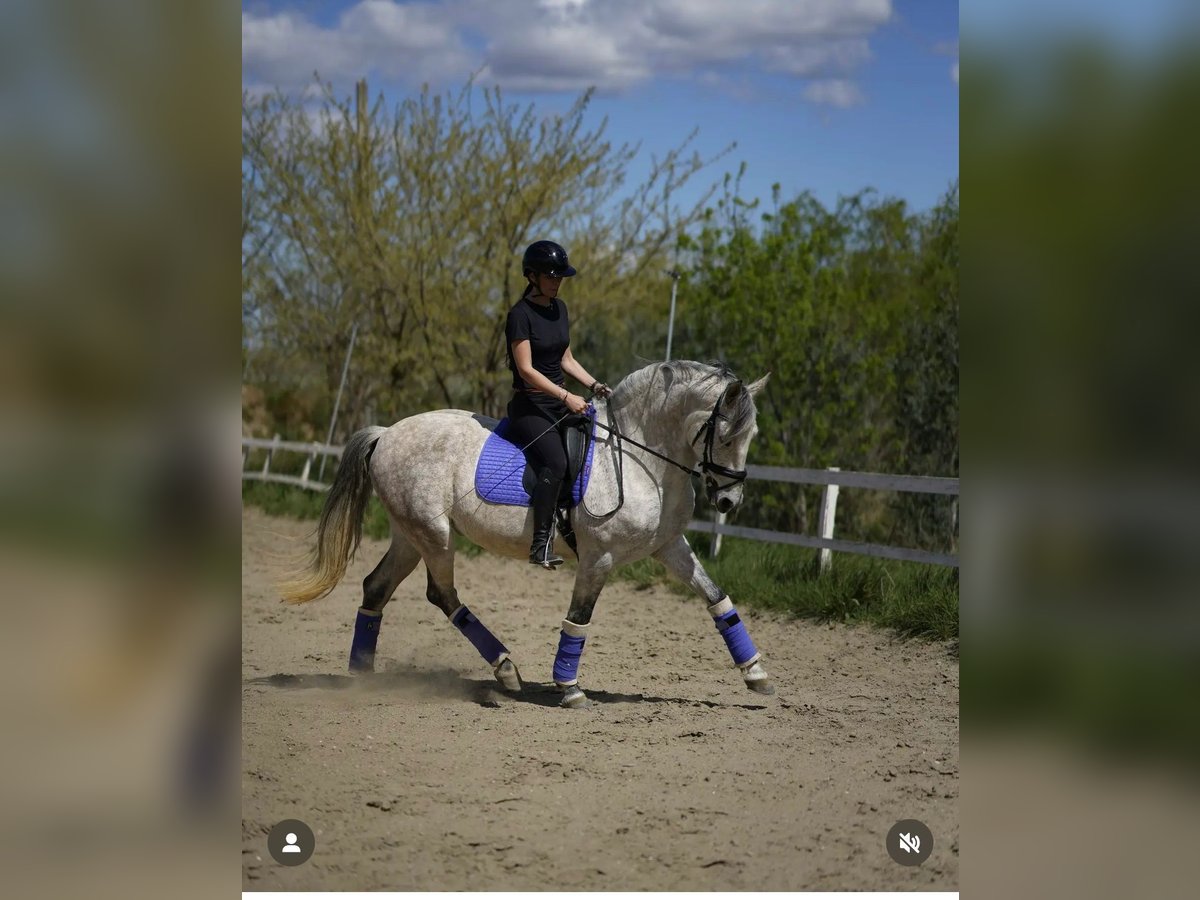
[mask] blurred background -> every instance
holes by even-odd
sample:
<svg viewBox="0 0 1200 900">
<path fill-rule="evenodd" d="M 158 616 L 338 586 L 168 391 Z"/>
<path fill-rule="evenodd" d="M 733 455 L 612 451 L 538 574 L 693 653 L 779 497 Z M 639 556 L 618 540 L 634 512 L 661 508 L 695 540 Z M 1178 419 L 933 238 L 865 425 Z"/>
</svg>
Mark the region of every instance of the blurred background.
<svg viewBox="0 0 1200 900">
<path fill-rule="evenodd" d="M 238 11 L 233 5 L 54 2 L 6 4 L 0 20 L 0 473 L 0 708 L 5 723 L 0 748 L 0 866 L 10 896 L 220 896 L 238 891 L 238 363 Z"/>
<path fill-rule="evenodd" d="M 232 6 L 44 2 L 6 7 L 0 34 L 0 311 L 0 441 L 0 595 L 7 620 L 0 630 L 0 703 L 5 723 L 0 864 L 19 895 L 157 896 L 238 891 L 237 697 L 239 390 L 243 366 L 239 259 L 239 16 Z M 963 890 L 1004 897 L 1018 890 L 1067 896 L 1181 895 L 1185 863 L 1200 834 L 1195 808 L 1200 658 L 1200 505 L 1196 247 L 1200 247 L 1199 26 L 1191 3 L 966 3 L 962 5 L 961 127 L 964 309 L 961 322 L 963 501 Z"/>
<path fill-rule="evenodd" d="M 1194 341 L 1200 330 L 1195 247 L 1200 246 L 1200 136 L 1194 114 L 1200 95 L 1197 18 L 1194 3 L 965 3 L 962 7 L 961 143 L 963 195 L 962 431 L 963 445 L 962 715 L 964 860 L 962 889 L 1004 897 L 1023 891 L 1060 897 L 1187 893 L 1186 856 L 1200 836 L 1195 804 L 1200 709 L 1195 701 L 1200 662 L 1200 411 Z"/>
</svg>

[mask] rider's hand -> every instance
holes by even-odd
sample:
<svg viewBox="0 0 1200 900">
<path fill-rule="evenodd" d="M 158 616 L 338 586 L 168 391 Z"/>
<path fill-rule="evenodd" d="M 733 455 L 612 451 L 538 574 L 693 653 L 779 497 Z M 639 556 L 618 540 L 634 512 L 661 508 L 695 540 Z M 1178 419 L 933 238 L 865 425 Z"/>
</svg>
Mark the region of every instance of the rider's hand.
<svg viewBox="0 0 1200 900">
<path fill-rule="evenodd" d="M 610 397 L 612 393 L 612 389 L 608 385 L 598 381 L 597 381 L 592 384 L 590 389 L 595 397 L 602 398 L 602 399 Z"/>
<path fill-rule="evenodd" d="M 583 414 L 587 408 L 588 404 L 583 398 L 577 395 L 568 393 L 563 401 L 571 412 L 577 414 Z"/>
</svg>

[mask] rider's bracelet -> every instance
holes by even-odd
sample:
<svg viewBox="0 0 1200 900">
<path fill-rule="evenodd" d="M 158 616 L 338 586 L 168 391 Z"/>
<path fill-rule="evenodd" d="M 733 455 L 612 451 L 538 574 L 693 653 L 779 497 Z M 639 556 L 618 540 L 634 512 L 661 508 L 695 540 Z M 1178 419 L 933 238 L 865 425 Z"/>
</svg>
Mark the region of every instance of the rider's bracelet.
<svg viewBox="0 0 1200 900">
<path fill-rule="evenodd" d="M 589 391 L 594 394 L 600 382 L 596 380 L 592 382 L 589 388 Z"/>
</svg>

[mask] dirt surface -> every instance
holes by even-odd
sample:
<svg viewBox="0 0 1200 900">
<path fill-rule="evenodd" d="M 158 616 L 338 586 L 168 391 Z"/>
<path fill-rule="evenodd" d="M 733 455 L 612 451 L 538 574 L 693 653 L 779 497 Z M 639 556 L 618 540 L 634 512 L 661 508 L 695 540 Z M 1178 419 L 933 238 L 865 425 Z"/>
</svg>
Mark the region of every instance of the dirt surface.
<svg viewBox="0 0 1200 900">
<path fill-rule="evenodd" d="M 342 584 L 328 597 L 297 608 L 279 603 L 274 585 L 307 548 L 312 523 L 273 518 L 249 507 L 243 515 L 243 887 L 247 890 L 957 890 L 958 881 L 958 661 L 947 645 L 901 640 L 874 628 L 819 625 L 739 608 L 778 688 L 773 698 L 747 691 L 700 599 L 613 581 L 597 605 L 579 677 L 594 706 L 585 710 L 561 710 L 549 683 L 560 624 L 569 602 L 573 569 L 552 573 L 487 555 L 457 559 L 459 597 L 508 645 L 527 685 L 523 696 L 506 695 L 468 642 L 426 600 L 423 564 L 402 584 L 384 613 L 375 676 L 352 678 L 345 670 L 362 580 L 387 547 L 365 539 Z M 300 867 L 280 867 L 266 852 L 267 831 L 286 817 L 302 819 L 316 833 L 316 853 Z M 926 822 L 935 837 L 932 855 L 922 867 L 900 867 L 884 851 L 887 829 L 905 817 Z M 738 586 L 724 585 L 737 604 Z"/>
</svg>

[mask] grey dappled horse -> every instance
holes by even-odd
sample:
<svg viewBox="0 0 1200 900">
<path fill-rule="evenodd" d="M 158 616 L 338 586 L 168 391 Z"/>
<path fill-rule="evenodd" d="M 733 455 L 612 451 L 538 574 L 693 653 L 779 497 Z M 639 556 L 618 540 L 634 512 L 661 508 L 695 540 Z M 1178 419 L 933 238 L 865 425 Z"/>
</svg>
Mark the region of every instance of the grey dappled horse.
<svg viewBox="0 0 1200 900">
<path fill-rule="evenodd" d="M 622 379 L 608 401 L 596 400 L 596 419 L 611 428 L 597 431 L 590 482 L 582 502 L 571 512 L 579 562 L 570 606 L 563 624 L 553 674 L 567 707 L 584 706 L 588 701 L 578 683 L 578 668 L 594 605 L 613 568 L 651 555 L 702 597 L 749 689 L 773 695 L 771 680 L 729 597 L 709 578 L 682 534 L 695 506 L 689 470 L 699 465 L 710 503 L 724 513 L 741 503 L 747 451 L 757 431 L 754 398 L 764 387 L 768 376 L 746 386 L 723 366 L 676 361 L 647 366 Z M 463 410 L 440 410 L 407 417 L 388 428 L 372 426 L 357 431 L 347 443 L 320 520 L 312 566 L 299 582 L 284 586 L 284 599 L 301 603 L 328 594 L 342 578 L 361 537 L 362 519 L 373 485 L 390 519 L 392 544 L 380 562 L 363 582 L 363 603 L 357 617 L 350 662 L 352 671 L 372 671 L 382 612 L 399 584 L 424 559 L 428 572 L 427 598 L 472 642 L 506 690 L 520 691 L 520 675 L 505 646 L 460 602 L 454 584 L 454 529 L 493 553 L 520 559 L 527 557 L 533 525 L 531 508 L 485 503 L 475 491 L 476 460 L 496 421 Z M 529 578 L 547 577 L 543 570 L 530 567 Z"/>
</svg>

